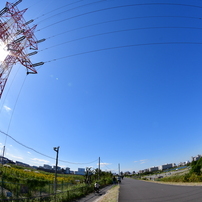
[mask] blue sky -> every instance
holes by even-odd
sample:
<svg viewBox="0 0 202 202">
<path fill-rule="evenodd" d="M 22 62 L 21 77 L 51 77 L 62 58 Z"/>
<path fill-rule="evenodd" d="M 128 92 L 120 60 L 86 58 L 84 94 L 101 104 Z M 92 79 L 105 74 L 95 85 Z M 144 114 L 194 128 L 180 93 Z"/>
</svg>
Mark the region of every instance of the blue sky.
<svg viewBox="0 0 202 202">
<path fill-rule="evenodd" d="M 13 68 L 0 102 L 0 130 L 31 149 L 24 147 L 0 132 L 0 147 L 6 146 L 5 157 L 38 166 L 45 164 L 54 165 L 56 154 L 52 147 L 60 146 L 59 157 L 59 167 L 70 167 L 73 171 L 80 167 L 97 167 L 98 158 L 101 157 L 101 169 L 117 172 L 119 163 L 122 171 L 134 171 L 164 164 L 191 160 L 191 156 L 201 154 L 202 142 L 202 90 L 202 78 L 201 59 L 202 43 L 201 34 L 202 30 L 201 21 L 202 1 L 196 0 L 166 0 L 123 1 L 117 0 L 94 1 L 90 0 L 52 1 L 43 0 L 32 2 L 24 0 L 18 6 L 19 10 L 29 8 L 24 15 L 25 20 L 35 19 L 32 25 L 37 24 L 35 35 L 38 40 L 45 38 L 45 42 L 38 44 L 39 53 L 30 58 L 33 63 L 46 62 L 43 66 L 37 67 L 38 74 L 26 76 L 26 69 L 18 63 Z M 6 2 L 0 1 L 0 8 L 4 7 Z"/>
</svg>

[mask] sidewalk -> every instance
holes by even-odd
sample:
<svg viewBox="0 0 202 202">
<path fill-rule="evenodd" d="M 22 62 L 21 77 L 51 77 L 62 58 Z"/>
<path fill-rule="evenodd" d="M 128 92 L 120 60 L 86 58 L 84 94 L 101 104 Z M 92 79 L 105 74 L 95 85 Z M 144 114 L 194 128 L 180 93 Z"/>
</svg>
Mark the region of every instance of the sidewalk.
<svg viewBox="0 0 202 202">
<path fill-rule="evenodd" d="M 94 193 L 92 193 L 80 199 L 73 201 L 76 202 L 95 202 L 97 199 L 105 194 L 106 194 L 106 192 L 110 189 L 112 189 L 110 188 L 114 185 L 110 185 L 105 187 L 101 189 L 100 188 L 100 192 L 99 195 Z"/>
</svg>

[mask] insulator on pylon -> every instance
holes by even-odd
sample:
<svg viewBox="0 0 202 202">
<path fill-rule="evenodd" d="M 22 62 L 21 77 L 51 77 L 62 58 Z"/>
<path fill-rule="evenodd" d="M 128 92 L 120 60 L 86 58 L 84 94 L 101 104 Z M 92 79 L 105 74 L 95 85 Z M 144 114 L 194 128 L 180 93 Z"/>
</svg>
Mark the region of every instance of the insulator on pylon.
<svg viewBox="0 0 202 202">
<path fill-rule="evenodd" d="M 10 44 L 7 44 L 7 51 L 18 51 L 18 50 L 10 48 Z"/>
<path fill-rule="evenodd" d="M 29 21 L 24 24 L 25 25 L 27 25 L 33 22 L 34 20 L 33 19 Z"/>
<path fill-rule="evenodd" d="M 7 9 L 9 8 L 5 7 L 0 11 L 0 16 L 1 16 L 9 10 Z"/>
<path fill-rule="evenodd" d="M 34 55 L 38 53 L 39 52 L 36 51 L 32 52 L 26 55 L 30 56 Z"/>
<path fill-rule="evenodd" d="M 32 72 L 28 72 L 27 70 L 27 75 L 30 74 L 36 74 L 38 73 Z"/>
<path fill-rule="evenodd" d="M 19 50 L 13 49 L 9 49 L 11 48 L 7 49 L 7 51 L 17 51 Z"/>
<path fill-rule="evenodd" d="M 40 43 L 45 41 L 47 39 L 40 39 L 42 40 L 38 40 L 37 43 Z"/>
<path fill-rule="evenodd" d="M 13 41 L 13 43 L 18 43 L 25 39 L 25 36 L 23 36 Z"/>
<path fill-rule="evenodd" d="M 18 35 L 24 32 L 26 30 L 24 29 L 20 30 L 19 29 L 16 33 L 16 35 Z"/>
<path fill-rule="evenodd" d="M 40 63 L 36 63 L 31 66 L 33 67 L 40 66 L 44 64 L 44 62 L 38 62 Z"/>
<path fill-rule="evenodd" d="M 17 2 L 12 5 L 15 6 L 22 2 L 22 0 L 18 0 Z"/>
</svg>

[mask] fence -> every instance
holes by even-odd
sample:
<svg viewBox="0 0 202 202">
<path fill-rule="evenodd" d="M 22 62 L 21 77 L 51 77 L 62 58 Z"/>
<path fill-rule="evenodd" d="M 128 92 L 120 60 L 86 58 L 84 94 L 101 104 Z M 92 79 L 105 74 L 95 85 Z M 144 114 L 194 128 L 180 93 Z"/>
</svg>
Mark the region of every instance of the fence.
<svg viewBox="0 0 202 202">
<path fill-rule="evenodd" d="M 45 185 L 44 187 L 40 188 L 35 187 L 34 189 L 32 186 L 32 189 L 26 185 L 15 183 L 2 182 L 1 185 L 0 190 L 1 197 L 0 201 L 7 201 L 28 202 L 47 202 L 53 202 L 72 201 L 72 199 L 80 198 L 80 197 L 84 196 L 93 191 L 93 186 L 91 185 L 82 184 L 74 186 L 74 185 L 69 184 L 65 183 L 59 184 L 57 186 L 57 193 L 54 193 L 54 185 L 52 184 Z M 12 189 L 8 189 L 7 187 L 12 187 Z"/>
</svg>

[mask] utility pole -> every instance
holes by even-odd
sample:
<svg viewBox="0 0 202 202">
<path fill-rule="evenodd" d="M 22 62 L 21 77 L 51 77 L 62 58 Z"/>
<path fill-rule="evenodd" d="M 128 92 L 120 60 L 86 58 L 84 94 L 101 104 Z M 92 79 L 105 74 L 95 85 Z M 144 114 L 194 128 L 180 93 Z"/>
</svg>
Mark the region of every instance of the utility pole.
<svg viewBox="0 0 202 202">
<path fill-rule="evenodd" d="M 99 156 L 98 169 L 98 180 L 100 180 L 100 158 Z"/>
<path fill-rule="evenodd" d="M 54 187 L 54 193 L 56 194 L 57 187 L 57 172 L 58 160 L 59 146 L 57 147 L 52 148 L 54 149 L 55 152 L 56 150 L 56 161 L 55 174 Z M 55 198 L 56 196 L 55 194 Z"/>
<path fill-rule="evenodd" d="M 118 173 L 120 176 L 120 162 L 118 165 Z"/>
<path fill-rule="evenodd" d="M 1 158 L 1 162 L 3 166 L 4 156 L 5 150 L 5 146 L 3 146 L 3 153 Z"/>
</svg>

